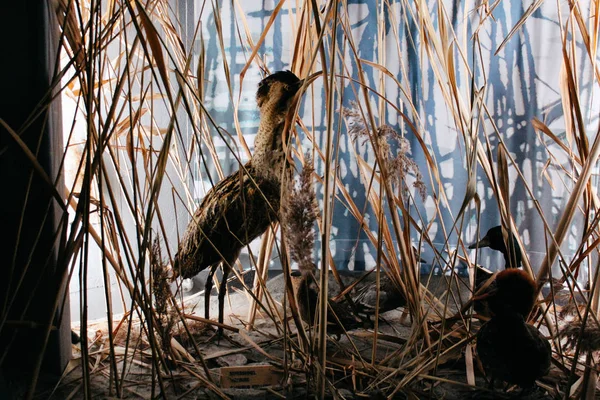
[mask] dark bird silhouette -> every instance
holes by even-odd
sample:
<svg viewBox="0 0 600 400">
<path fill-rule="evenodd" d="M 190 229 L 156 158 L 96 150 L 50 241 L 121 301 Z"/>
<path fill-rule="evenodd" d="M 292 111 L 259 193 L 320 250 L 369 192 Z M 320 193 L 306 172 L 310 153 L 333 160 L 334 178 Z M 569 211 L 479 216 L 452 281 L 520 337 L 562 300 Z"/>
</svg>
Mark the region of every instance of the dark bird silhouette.
<svg viewBox="0 0 600 400">
<path fill-rule="evenodd" d="M 527 390 L 534 386 L 535 381 L 548 373 L 551 361 L 551 348 L 550 344 L 537 329 L 525 322 L 528 315 L 534 305 L 536 289 L 535 283 L 527 273 L 518 269 L 507 269 L 498 274 L 487 295 L 492 318 L 482 326 L 477 335 L 477 352 L 486 373 L 490 379 L 491 386 L 496 378 L 506 382 L 517 385 Z"/>
<path fill-rule="evenodd" d="M 516 238 L 511 232 L 512 244 L 510 251 L 507 249 L 502 232 L 502 226 L 496 226 L 489 229 L 484 237 L 467 247 L 470 249 L 488 247 L 503 254 L 505 261 L 505 268 L 517 268 L 521 266 L 522 254 Z M 485 269 L 476 266 L 475 273 L 475 292 L 478 292 L 483 285 L 491 278 L 493 274 Z M 489 310 L 485 301 L 476 299 L 473 303 L 474 309 L 479 315 L 489 315 Z"/>
<path fill-rule="evenodd" d="M 219 289 L 219 323 L 223 323 L 223 310 L 227 277 L 242 248 L 266 231 L 271 224 L 277 221 L 279 216 L 281 189 L 281 177 L 285 174 L 291 174 L 291 168 L 286 160 L 282 144 L 286 117 L 303 82 L 290 71 L 281 71 L 268 76 L 259 83 L 256 98 L 260 113 L 260 122 L 255 142 L 254 152 L 250 160 L 238 171 L 228 176 L 209 191 L 194 214 L 179 245 L 174 261 L 174 275 L 189 279 L 210 266 L 205 289 L 205 318 L 209 319 L 209 304 L 214 274 L 219 264 L 222 265 L 223 274 Z M 222 327 L 218 332 L 222 335 Z"/>
<path fill-rule="evenodd" d="M 507 247 L 502 232 L 502 226 L 496 226 L 489 229 L 484 237 L 467 247 L 471 249 L 487 247 L 500 252 L 503 254 L 505 261 L 505 268 L 517 268 L 521 267 L 522 258 L 522 254 L 516 238 L 510 231 L 509 233 L 512 243 L 509 243 L 509 250 Z"/>
<path fill-rule="evenodd" d="M 300 315 L 303 321 L 310 325 L 314 323 L 317 310 L 319 291 L 314 275 L 312 271 L 293 271 L 291 276 L 298 277 L 302 277 L 298 286 L 296 296 Z M 327 332 L 335 336 L 338 340 L 343 333 L 357 328 L 365 326 L 366 322 L 355 316 L 350 305 L 345 300 L 335 301 L 329 299 L 329 306 Z"/>
</svg>

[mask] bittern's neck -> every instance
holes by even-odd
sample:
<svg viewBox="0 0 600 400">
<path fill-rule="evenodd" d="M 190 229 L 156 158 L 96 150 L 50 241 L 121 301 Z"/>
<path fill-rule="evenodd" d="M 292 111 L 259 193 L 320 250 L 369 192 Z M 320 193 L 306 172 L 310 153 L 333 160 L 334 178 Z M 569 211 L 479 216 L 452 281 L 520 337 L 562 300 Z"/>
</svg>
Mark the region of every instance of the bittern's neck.
<svg viewBox="0 0 600 400">
<path fill-rule="evenodd" d="M 283 131 L 285 124 L 285 113 L 265 112 L 261 117 L 258 132 L 255 141 L 254 152 L 252 156 L 252 164 L 257 174 L 270 179 L 281 179 L 285 157 L 283 149 Z"/>
</svg>

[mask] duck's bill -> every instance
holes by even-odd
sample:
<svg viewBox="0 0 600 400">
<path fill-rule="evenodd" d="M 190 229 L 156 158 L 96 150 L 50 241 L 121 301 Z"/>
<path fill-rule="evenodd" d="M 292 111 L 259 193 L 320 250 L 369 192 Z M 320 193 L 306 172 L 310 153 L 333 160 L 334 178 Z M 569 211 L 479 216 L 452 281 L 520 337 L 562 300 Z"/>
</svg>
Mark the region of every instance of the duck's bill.
<svg viewBox="0 0 600 400">
<path fill-rule="evenodd" d="M 489 238 L 487 237 L 489 236 L 485 236 L 478 241 L 468 246 L 468 249 L 472 249 L 485 247 L 489 247 L 491 243 Z"/>
</svg>

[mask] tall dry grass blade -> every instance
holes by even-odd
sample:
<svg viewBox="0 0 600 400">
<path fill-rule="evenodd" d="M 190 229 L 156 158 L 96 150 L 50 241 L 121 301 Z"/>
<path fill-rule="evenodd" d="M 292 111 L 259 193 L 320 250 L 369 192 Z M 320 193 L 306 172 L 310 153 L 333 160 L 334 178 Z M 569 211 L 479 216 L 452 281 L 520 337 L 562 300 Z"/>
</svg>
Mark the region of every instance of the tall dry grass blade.
<svg viewBox="0 0 600 400">
<path fill-rule="evenodd" d="M 163 83 L 166 89 L 166 95 L 170 97 L 171 96 L 170 89 L 169 78 L 161 44 L 158 35 L 154 26 L 148 15 L 145 7 L 137 0 L 135 3 L 141 22 L 141 24 L 146 34 L 145 39 L 149 45 Z M 133 11 L 131 7 L 129 11 Z"/>
<path fill-rule="evenodd" d="M 284 4 L 285 4 L 285 0 L 280 0 L 277 5 L 273 11 L 262 32 L 261 36 L 258 41 L 255 45 L 251 54 L 250 55 L 246 64 L 242 69 L 240 73 L 240 77 L 243 81 L 243 79 L 247 70 L 250 66 L 252 62 L 262 45 L 266 37 L 269 32 L 270 28 L 274 22 Z"/>
<path fill-rule="evenodd" d="M 494 55 L 497 56 L 498 54 L 519 29 L 524 25 L 527 20 L 544 2 L 543 0 L 534 0 L 530 5 L 525 12 L 514 26 L 495 51 Z"/>
<path fill-rule="evenodd" d="M 326 89 L 325 93 L 326 109 L 325 158 L 323 209 L 322 218 L 323 224 L 321 235 L 321 261 L 322 261 L 319 286 L 318 319 L 319 323 L 317 334 L 318 358 L 321 370 L 318 375 L 317 390 L 321 398 L 325 397 L 325 393 L 327 385 L 326 367 L 327 353 L 327 323 L 328 303 L 329 243 L 331 212 L 333 198 L 331 178 L 333 173 L 332 166 L 333 126 L 333 118 L 335 71 L 336 55 L 335 47 L 337 42 L 335 33 L 337 30 L 339 2 L 336 0 L 330 3 L 328 15 L 333 9 L 332 45 L 330 56 L 330 64 L 326 64 L 324 48 L 320 40 L 319 47 L 323 69 L 323 75 Z M 317 33 L 321 38 L 324 33 L 320 25 L 320 19 L 319 10 L 315 0 L 311 0 L 311 8 L 313 13 L 315 26 Z"/>
<path fill-rule="evenodd" d="M 579 200 L 588 186 L 588 182 L 594 169 L 600 155 L 600 132 L 597 132 L 594 142 L 590 150 L 590 153 L 583 165 L 582 170 L 565 206 L 564 211 L 560 218 L 547 254 L 544 259 L 537 274 L 538 288 L 538 293 L 541 288 L 541 283 L 548 273 L 549 269 L 554 262 L 557 255 L 558 249 L 565 237 L 569 225 L 574 215 L 576 209 L 576 205 Z"/>
<path fill-rule="evenodd" d="M 263 297 L 263 292 L 266 288 L 265 284 L 268 277 L 268 273 L 270 260 L 269 259 L 272 252 L 275 240 L 275 236 L 273 230 L 268 230 L 262 241 L 258 261 L 256 265 L 255 275 L 252 290 L 255 293 L 257 300 L 251 302 L 248 317 L 248 328 L 251 329 L 255 322 L 258 308 L 257 302 L 258 301 L 262 301 Z"/>
</svg>

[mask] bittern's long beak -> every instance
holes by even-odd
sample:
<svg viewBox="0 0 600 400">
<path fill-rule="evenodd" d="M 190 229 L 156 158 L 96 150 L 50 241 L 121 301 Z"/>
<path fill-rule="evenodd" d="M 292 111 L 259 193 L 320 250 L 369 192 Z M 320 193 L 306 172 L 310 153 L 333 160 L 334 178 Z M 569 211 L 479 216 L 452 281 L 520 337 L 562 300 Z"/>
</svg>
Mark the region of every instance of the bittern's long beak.
<svg viewBox="0 0 600 400">
<path fill-rule="evenodd" d="M 491 243 L 490 240 L 487 235 L 486 235 L 478 241 L 468 246 L 468 249 L 474 249 L 478 247 L 480 248 L 485 247 L 489 247 Z"/>
<path fill-rule="evenodd" d="M 297 89 L 294 100 L 294 103 L 297 104 L 300 100 L 301 97 L 308 86 L 317 78 L 322 75 L 322 71 L 320 71 L 310 75 L 304 79 L 300 79 L 296 85 Z M 284 143 L 287 143 L 288 139 L 288 135 L 287 130 L 284 130 L 283 137 Z M 287 124 L 290 124 L 293 112 L 289 111 L 287 118 L 288 120 Z M 295 105 L 291 107 L 292 110 L 297 106 Z"/>
<path fill-rule="evenodd" d="M 299 92 L 302 92 L 307 89 L 305 89 L 307 87 L 319 77 L 322 75 L 322 71 L 320 71 L 310 75 L 304 79 L 301 79 L 298 84 L 299 90 Z M 301 88 L 304 88 L 304 90 L 301 90 Z"/>
</svg>

